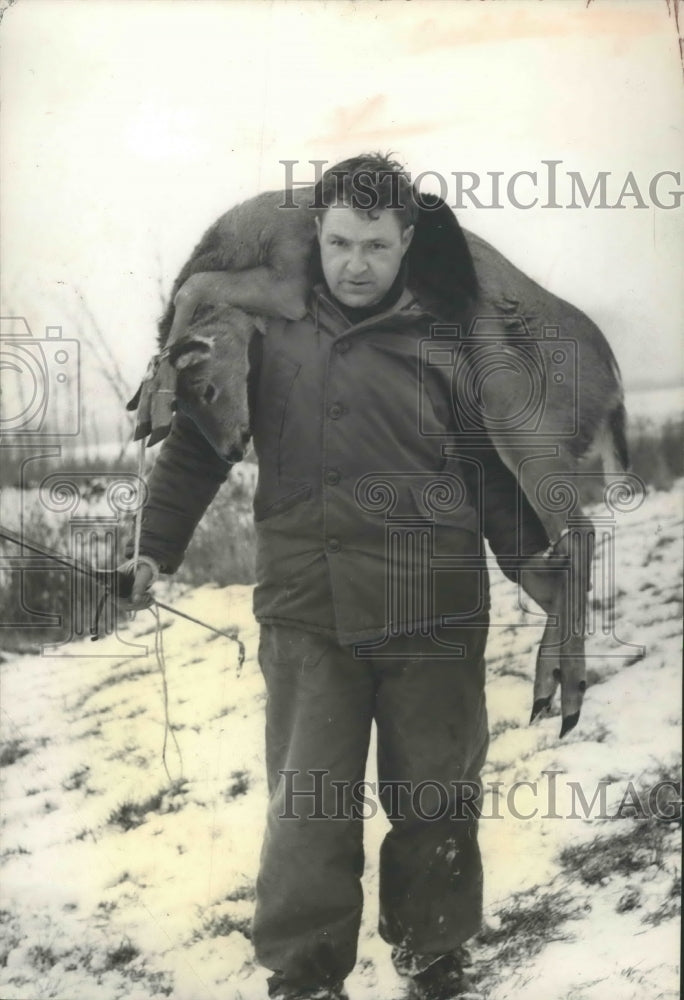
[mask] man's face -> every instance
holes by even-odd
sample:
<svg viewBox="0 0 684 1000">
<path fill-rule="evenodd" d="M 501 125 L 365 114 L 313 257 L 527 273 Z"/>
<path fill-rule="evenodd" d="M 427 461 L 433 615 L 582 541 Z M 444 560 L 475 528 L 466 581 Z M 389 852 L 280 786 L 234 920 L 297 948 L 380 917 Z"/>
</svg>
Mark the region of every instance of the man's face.
<svg viewBox="0 0 684 1000">
<path fill-rule="evenodd" d="M 347 206 L 333 206 L 327 210 L 321 219 L 316 219 L 323 271 L 331 293 L 343 304 L 350 307 L 369 307 L 377 304 L 391 287 L 398 273 L 402 259 L 411 241 L 414 227 L 401 228 L 401 217 L 396 211 L 385 209 L 373 213 L 376 218 Z"/>
</svg>

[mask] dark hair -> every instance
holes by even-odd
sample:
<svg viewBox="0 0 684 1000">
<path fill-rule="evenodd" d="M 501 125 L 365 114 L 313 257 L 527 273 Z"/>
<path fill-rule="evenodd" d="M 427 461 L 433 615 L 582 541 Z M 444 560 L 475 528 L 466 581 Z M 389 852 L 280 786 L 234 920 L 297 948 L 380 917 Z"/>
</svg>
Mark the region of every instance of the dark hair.
<svg viewBox="0 0 684 1000">
<path fill-rule="evenodd" d="M 391 154 L 367 153 L 343 161 L 325 171 L 315 188 L 313 206 L 319 218 L 333 205 L 342 204 L 373 217 L 380 210 L 389 209 L 397 212 L 401 219 L 402 229 L 414 224 L 419 213 L 410 176 L 398 161 L 391 159 Z"/>
</svg>

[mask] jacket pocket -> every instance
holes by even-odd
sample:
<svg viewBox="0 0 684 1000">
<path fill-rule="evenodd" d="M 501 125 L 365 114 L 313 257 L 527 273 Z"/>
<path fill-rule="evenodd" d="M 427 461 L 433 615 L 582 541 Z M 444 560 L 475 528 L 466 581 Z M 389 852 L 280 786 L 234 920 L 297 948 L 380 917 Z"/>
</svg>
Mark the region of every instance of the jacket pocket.
<svg viewBox="0 0 684 1000">
<path fill-rule="evenodd" d="M 289 401 L 295 388 L 297 377 L 300 371 L 301 365 L 282 355 L 278 355 L 280 368 L 277 381 L 279 414 L 278 418 L 277 467 L 278 482 L 288 481 L 292 482 L 291 471 L 284 460 L 283 447 Z"/>
<path fill-rule="evenodd" d="M 284 457 L 283 446 L 292 394 L 296 391 L 297 379 L 301 368 L 301 364 L 279 349 L 272 349 L 265 354 L 260 375 L 254 418 L 254 440 L 259 466 L 259 477 L 254 500 L 254 510 L 255 520 L 262 520 L 288 510 L 311 495 L 311 485 L 297 475 L 297 470 L 289 467 Z"/>
<path fill-rule="evenodd" d="M 288 511 L 300 503 L 310 498 L 312 493 L 312 486 L 305 484 L 296 489 L 275 497 L 266 495 L 266 491 L 257 489 L 254 499 L 254 520 L 258 522 Z"/>
<path fill-rule="evenodd" d="M 301 365 L 290 357 L 278 350 L 272 350 L 264 356 L 260 375 L 254 417 L 255 441 L 262 451 L 275 451 L 282 434 L 289 399 Z"/>
<path fill-rule="evenodd" d="M 279 479 L 281 475 L 280 458 L 280 446 L 284 430 L 288 405 L 301 365 L 280 351 L 271 350 L 263 359 L 253 417 L 255 446 L 261 464 L 262 458 Z"/>
</svg>

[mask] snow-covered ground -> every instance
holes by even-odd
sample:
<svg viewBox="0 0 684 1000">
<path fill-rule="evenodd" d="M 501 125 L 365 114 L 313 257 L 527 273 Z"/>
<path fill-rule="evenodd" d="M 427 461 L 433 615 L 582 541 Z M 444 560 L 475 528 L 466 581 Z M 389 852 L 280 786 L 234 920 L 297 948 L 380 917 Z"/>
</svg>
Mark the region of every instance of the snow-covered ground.
<svg viewBox="0 0 684 1000">
<path fill-rule="evenodd" d="M 62 649 L 62 656 L 9 658 L 2 666 L 2 759 L 5 764 L 1 831 L 0 994 L 4 1000 L 140 1000 L 165 994 L 177 1000 L 256 1000 L 265 996 L 265 971 L 254 965 L 248 936 L 266 798 L 262 745 L 264 688 L 256 660 L 257 637 L 249 587 L 203 588 L 183 594 L 173 587 L 164 595 L 170 603 L 223 629 L 238 628 L 248 655 L 239 675 L 235 645 L 169 613 L 162 616 L 170 729 L 164 770 L 162 755 L 165 727 L 163 678 L 154 653 L 154 619 L 148 611 L 115 636 Z M 473 948 L 474 973 L 487 1000 L 663 1000 L 678 997 L 678 825 L 667 820 L 667 785 L 649 807 L 648 788 L 679 774 L 682 493 L 652 493 L 638 509 L 618 516 L 615 546 L 603 545 L 615 553 L 615 584 L 595 585 L 596 630 L 589 643 L 589 686 L 579 727 L 560 742 L 558 716 L 530 725 L 532 658 L 542 619 L 517 608 L 517 589 L 493 571 L 493 622 L 488 654 L 491 737 L 481 835 L 486 877 L 486 927 Z M 348 983 L 351 1000 L 392 1000 L 403 995 L 377 931 L 377 853 L 387 825 L 379 813 L 367 823 L 366 907 L 357 966 Z M 571 781 L 579 784 L 589 803 L 597 786 L 606 789 L 586 819 Z M 661 817 L 630 818 L 629 802 Z"/>
</svg>

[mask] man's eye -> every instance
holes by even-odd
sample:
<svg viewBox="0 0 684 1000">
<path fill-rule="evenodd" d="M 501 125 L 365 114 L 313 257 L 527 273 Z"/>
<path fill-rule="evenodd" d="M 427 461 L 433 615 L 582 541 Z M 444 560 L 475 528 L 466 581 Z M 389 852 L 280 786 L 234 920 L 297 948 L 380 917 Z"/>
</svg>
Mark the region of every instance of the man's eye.
<svg viewBox="0 0 684 1000">
<path fill-rule="evenodd" d="M 331 238 L 330 241 L 331 245 L 339 246 L 343 246 L 344 245 L 344 241 L 340 239 L 336 238 Z"/>
<path fill-rule="evenodd" d="M 370 246 L 374 250 L 382 250 L 386 248 L 385 244 L 381 242 L 375 242 Z"/>
</svg>

